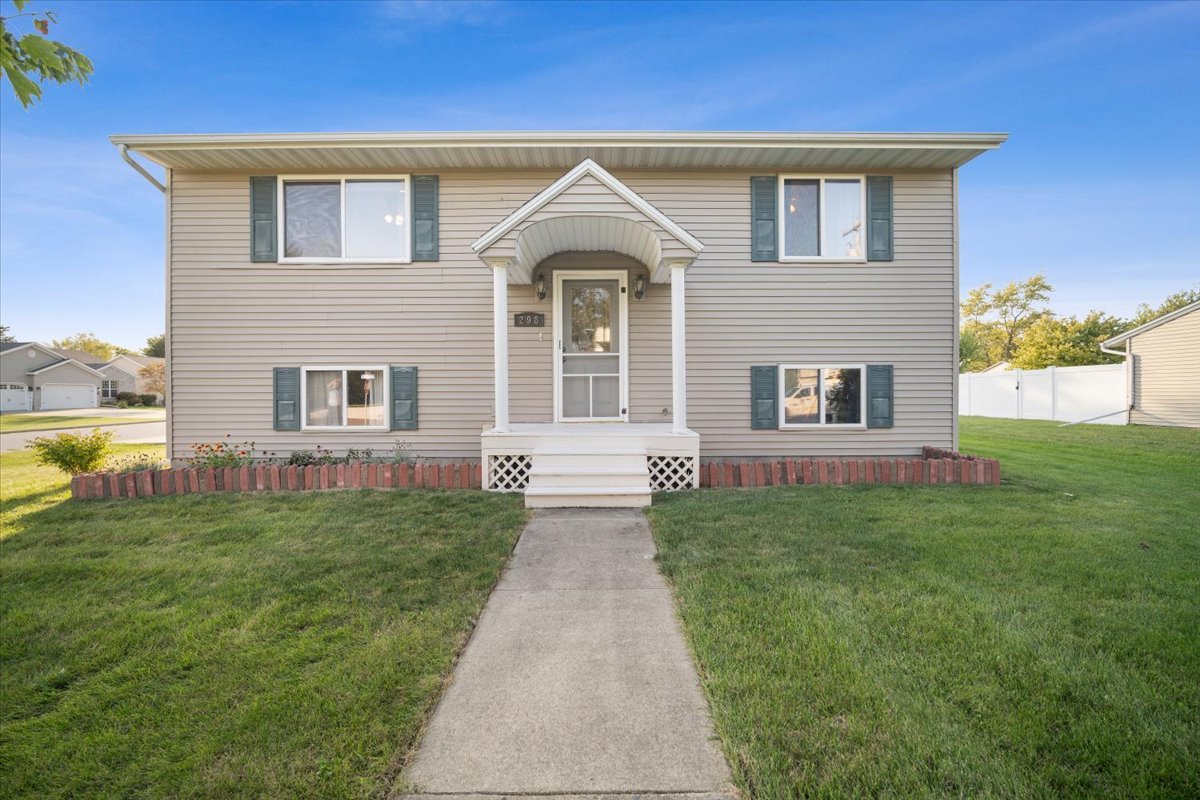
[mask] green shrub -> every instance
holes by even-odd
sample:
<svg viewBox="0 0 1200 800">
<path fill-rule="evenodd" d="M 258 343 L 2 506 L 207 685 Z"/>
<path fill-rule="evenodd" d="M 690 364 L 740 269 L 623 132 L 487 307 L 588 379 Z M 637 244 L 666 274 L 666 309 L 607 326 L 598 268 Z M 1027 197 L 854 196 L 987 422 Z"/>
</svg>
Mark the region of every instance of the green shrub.
<svg viewBox="0 0 1200 800">
<path fill-rule="evenodd" d="M 117 393 L 116 397 L 118 404 L 122 401 L 126 403 L 126 407 L 138 403 L 138 394 L 134 392 L 123 391 Z"/>
<path fill-rule="evenodd" d="M 124 409 L 129 408 L 129 403 L 125 400 L 118 400 L 115 404 L 117 408 Z"/>
<path fill-rule="evenodd" d="M 40 464 L 54 466 L 72 475 L 98 470 L 108 456 L 113 433 L 96 428 L 89 434 L 59 433 L 53 436 L 36 438 L 26 446 L 34 451 L 36 461 Z"/>
<path fill-rule="evenodd" d="M 156 405 L 156 395 L 152 394 L 144 394 L 138 394 L 138 402 L 143 406 L 151 407 Z"/>
<path fill-rule="evenodd" d="M 255 442 L 243 442 L 237 443 L 230 441 L 228 434 L 226 440 L 222 440 L 215 443 L 197 443 L 192 445 L 193 456 L 188 459 L 189 466 L 197 468 L 214 468 L 252 466 L 255 456 Z"/>
</svg>

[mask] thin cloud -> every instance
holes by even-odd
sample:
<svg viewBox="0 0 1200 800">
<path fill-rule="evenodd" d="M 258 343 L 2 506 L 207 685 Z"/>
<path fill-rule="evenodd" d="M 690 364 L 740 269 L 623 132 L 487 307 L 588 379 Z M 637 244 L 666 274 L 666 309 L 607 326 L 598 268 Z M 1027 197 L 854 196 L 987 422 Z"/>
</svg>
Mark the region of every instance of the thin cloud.
<svg viewBox="0 0 1200 800">
<path fill-rule="evenodd" d="M 944 81 L 922 81 L 864 102 L 831 111 L 824 117 L 829 127 L 847 127 L 860 126 L 865 118 L 885 118 L 955 90 L 962 89 L 1010 73 L 1026 70 L 1038 65 L 1067 58 L 1073 50 L 1097 40 L 1114 35 L 1128 35 L 1132 29 L 1139 26 L 1169 23 L 1196 13 L 1197 5 L 1189 2 L 1170 2 L 1138 7 L 1132 11 L 1108 16 L 983 61 Z"/>
<path fill-rule="evenodd" d="M 508 17 L 508 11 L 504 5 L 493 0 L 389 0 L 377 6 L 381 15 L 386 19 L 403 23 L 407 26 L 418 26 L 426 29 L 456 25 L 475 26 L 484 26 L 498 24 Z"/>
</svg>

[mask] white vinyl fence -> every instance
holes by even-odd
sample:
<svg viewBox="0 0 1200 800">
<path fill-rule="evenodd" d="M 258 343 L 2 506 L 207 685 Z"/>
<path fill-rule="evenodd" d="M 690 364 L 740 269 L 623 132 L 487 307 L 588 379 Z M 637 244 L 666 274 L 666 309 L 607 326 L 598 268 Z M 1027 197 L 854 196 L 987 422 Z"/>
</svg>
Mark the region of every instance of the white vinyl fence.
<svg viewBox="0 0 1200 800">
<path fill-rule="evenodd" d="M 959 375 L 959 414 L 1018 419 L 1031 419 L 1123 425 L 1128 423 L 1126 368 L 1124 364 L 1071 367 L 1054 367 L 1038 370 L 1018 370 L 984 373 L 963 373 Z"/>
</svg>

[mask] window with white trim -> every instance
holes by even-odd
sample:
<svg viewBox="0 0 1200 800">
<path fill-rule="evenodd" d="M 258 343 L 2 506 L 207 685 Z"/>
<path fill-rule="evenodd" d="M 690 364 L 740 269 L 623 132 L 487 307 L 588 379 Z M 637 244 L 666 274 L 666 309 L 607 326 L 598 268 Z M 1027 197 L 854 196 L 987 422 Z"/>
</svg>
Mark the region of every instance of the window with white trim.
<svg viewBox="0 0 1200 800">
<path fill-rule="evenodd" d="M 103 380 L 101 384 L 101 395 L 102 399 L 116 399 L 117 395 L 119 392 L 119 381 L 115 380 Z"/>
<path fill-rule="evenodd" d="M 782 365 L 779 370 L 780 380 L 780 427 L 844 426 L 861 427 L 865 424 L 865 365 L 834 366 L 818 365 Z"/>
<path fill-rule="evenodd" d="M 785 176 L 779 181 L 780 245 L 780 260 L 818 260 L 865 261 L 865 198 L 863 177 Z"/>
<path fill-rule="evenodd" d="M 302 368 L 302 420 L 304 429 L 388 429 L 387 407 L 388 400 L 387 369 L 382 366 L 354 367 L 339 367 L 316 366 Z"/>
<path fill-rule="evenodd" d="M 281 261 L 297 263 L 361 262 L 405 263 L 410 260 L 410 197 L 408 176 L 390 176 L 386 178 L 281 178 Z"/>
</svg>

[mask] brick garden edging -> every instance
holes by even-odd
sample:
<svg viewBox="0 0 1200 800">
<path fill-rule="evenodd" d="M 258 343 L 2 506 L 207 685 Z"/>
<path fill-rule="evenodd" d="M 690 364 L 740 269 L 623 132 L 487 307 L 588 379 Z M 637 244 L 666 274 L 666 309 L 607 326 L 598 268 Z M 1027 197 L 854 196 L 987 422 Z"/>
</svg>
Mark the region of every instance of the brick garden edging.
<svg viewBox="0 0 1200 800">
<path fill-rule="evenodd" d="M 920 457 L 895 457 L 858 459 L 796 458 L 770 460 L 714 461 L 701 464 L 700 484 L 702 488 L 729 487 L 747 488 L 769 486 L 812 484 L 939 484 L 998 485 L 1000 481 L 1000 465 L 998 461 L 925 446 Z"/>
<path fill-rule="evenodd" d="M 260 491 L 302 491 L 371 488 L 384 489 L 482 489 L 482 466 L 477 461 L 421 464 L 357 463 L 319 466 L 264 466 L 213 468 L 176 468 L 119 473 L 89 473 L 71 478 L 71 499 L 129 498 L 181 494 Z M 703 463 L 700 467 L 700 487 L 753 487 L 808 484 L 938 484 L 999 485 L 1000 462 L 938 448 L 924 447 L 922 456 L 855 459 L 804 458 Z"/>
<path fill-rule="evenodd" d="M 482 480 L 481 463 L 464 461 L 458 462 L 408 465 L 402 464 L 353 462 L 348 464 L 313 466 L 263 466 L 212 468 L 175 468 L 119 473 L 94 473 L 74 476 L 71 480 L 71 499 L 129 498 L 181 494 L 201 494 L 219 492 L 276 491 L 301 491 L 366 488 L 395 489 L 480 489 Z"/>
</svg>

